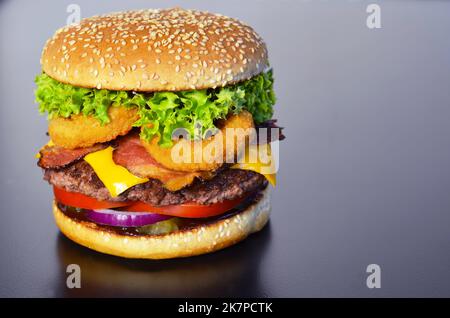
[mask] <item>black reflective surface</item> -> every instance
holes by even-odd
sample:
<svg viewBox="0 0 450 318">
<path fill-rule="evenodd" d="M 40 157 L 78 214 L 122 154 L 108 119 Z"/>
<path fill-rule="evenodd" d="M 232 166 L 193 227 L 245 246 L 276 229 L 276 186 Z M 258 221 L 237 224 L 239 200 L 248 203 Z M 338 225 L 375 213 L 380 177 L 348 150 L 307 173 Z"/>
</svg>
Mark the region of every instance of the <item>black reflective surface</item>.
<svg viewBox="0 0 450 318">
<path fill-rule="evenodd" d="M 233 297 L 237 295 L 249 297 L 257 296 L 262 297 L 269 295 L 260 281 L 261 274 L 260 267 L 269 244 L 271 230 L 269 225 L 265 230 L 231 249 L 227 249 L 210 255 L 206 255 L 188 259 L 152 261 L 122 259 L 89 251 L 82 247 L 74 244 L 61 234 L 57 236 L 56 252 L 58 260 L 60 281 L 65 281 L 67 276 L 66 271 L 67 264 L 74 263 L 80 265 L 82 273 L 82 289 L 68 289 L 62 283 L 57 293 L 64 296 L 76 296 L 85 297 L 103 295 L 101 296 L 140 297 L 217 297 L 224 296 Z"/>
<path fill-rule="evenodd" d="M 280 167 L 277 186 L 273 194 L 273 207 L 270 227 L 235 246 L 214 254 L 185 259 L 158 261 L 127 260 L 100 254 L 74 244 L 59 234 L 51 214 L 51 189 L 43 180 L 34 156 L 39 147 L 47 142 L 45 116 L 39 116 L 33 100 L 34 76 L 40 72 L 39 57 L 46 39 L 67 20 L 66 7 L 74 1 L 0 1 L 0 296 L 16 297 L 23 296 L 51 297 L 80 296 L 264 296 L 311 297 L 450 296 L 450 39 L 450 1 L 378 1 L 382 10 L 382 29 L 370 31 L 366 26 L 366 7 L 371 1 L 129 1 L 77 1 L 84 16 L 125 9 L 176 5 L 213 11 L 240 18 L 254 27 L 267 42 L 276 80 L 275 86 L 278 98 L 275 114 L 287 137 L 280 145 Z M 66 266 L 78 263 L 81 267 L 81 290 L 69 290 L 66 286 Z M 366 267 L 371 263 L 379 264 L 382 272 L 381 289 L 368 289 Z"/>
</svg>

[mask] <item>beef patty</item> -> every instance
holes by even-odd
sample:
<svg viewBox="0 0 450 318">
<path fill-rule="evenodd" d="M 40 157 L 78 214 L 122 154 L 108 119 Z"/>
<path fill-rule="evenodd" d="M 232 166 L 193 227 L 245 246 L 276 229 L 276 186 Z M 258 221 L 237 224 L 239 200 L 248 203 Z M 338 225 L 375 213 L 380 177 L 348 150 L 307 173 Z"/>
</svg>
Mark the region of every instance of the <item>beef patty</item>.
<svg viewBox="0 0 450 318">
<path fill-rule="evenodd" d="M 165 189 L 160 181 L 152 179 L 145 183 L 134 186 L 117 197 L 112 198 L 108 191 L 89 164 L 84 161 L 78 161 L 68 166 L 57 169 L 44 169 L 44 179 L 54 186 L 60 187 L 72 192 L 78 192 L 100 200 L 123 201 L 129 200 L 134 201 L 142 201 L 152 205 L 169 205 L 180 204 L 188 202 L 194 202 L 200 204 L 212 204 L 228 200 L 236 199 L 244 195 L 263 188 L 267 186 L 267 181 L 263 175 L 252 171 L 226 168 L 210 180 L 197 180 L 191 185 L 183 189 L 173 192 Z"/>
</svg>

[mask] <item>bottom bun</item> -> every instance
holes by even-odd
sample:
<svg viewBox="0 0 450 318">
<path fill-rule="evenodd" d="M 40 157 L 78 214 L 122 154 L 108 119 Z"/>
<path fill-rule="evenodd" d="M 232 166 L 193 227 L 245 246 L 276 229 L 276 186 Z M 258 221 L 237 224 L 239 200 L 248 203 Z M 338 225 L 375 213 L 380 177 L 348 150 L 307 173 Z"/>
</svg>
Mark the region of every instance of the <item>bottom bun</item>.
<svg viewBox="0 0 450 318">
<path fill-rule="evenodd" d="M 250 234 L 261 230 L 268 221 L 270 212 L 270 190 L 268 186 L 261 193 L 259 200 L 249 206 L 243 211 L 228 218 L 218 220 L 212 223 L 198 226 L 188 230 L 183 230 L 161 235 L 148 235 L 136 236 L 124 235 L 108 231 L 94 223 L 73 219 L 65 215 L 57 206 L 55 200 L 53 204 L 53 211 L 56 223 L 63 234 L 73 241 L 91 249 L 104 253 L 127 258 L 156 259 L 163 259 L 193 256 L 213 252 L 230 246 L 244 239 Z"/>
</svg>

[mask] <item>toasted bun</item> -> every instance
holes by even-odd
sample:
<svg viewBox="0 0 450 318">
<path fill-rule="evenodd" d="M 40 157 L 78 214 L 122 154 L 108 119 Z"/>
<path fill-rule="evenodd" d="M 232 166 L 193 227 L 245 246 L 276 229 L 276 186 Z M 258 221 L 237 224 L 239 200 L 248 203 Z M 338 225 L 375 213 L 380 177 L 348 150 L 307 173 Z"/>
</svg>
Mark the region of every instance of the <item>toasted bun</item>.
<svg viewBox="0 0 450 318">
<path fill-rule="evenodd" d="M 211 88 L 222 86 L 248 79 L 264 71 L 268 64 L 267 49 L 261 37 L 250 27 L 235 19 L 220 15 L 204 12 L 174 8 L 162 10 L 145 10 L 114 13 L 83 19 L 80 23 L 61 28 L 47 42 L 42 53 L 41 62 L 43 71 L 56 80 L 76 86 L 117 90 L 152 91 L 172 91 Z"/>
<path fill-rule="evenodd" d="M 261 198 L 242 212 L 229 218 L 217 221 L 211 224 L 199 226 L 190 230 L 183 230 L 163 235 L 131 236 L 103 231 L 94 223 L 76 220 L 68 217 L 59 210 L 54 201 L 53 205 L 53 211 L 57 226 L 70 239 L 88 248 L 104 253 L 127 258 L 162 259 L 193 256 L 208 253 L 219 250 L 234 244 L 244 239 L 250 234 L 261 230 L 269 219 L 270 207 L 270 190 L 268 186 L 262 193 Z"/>
</svg>

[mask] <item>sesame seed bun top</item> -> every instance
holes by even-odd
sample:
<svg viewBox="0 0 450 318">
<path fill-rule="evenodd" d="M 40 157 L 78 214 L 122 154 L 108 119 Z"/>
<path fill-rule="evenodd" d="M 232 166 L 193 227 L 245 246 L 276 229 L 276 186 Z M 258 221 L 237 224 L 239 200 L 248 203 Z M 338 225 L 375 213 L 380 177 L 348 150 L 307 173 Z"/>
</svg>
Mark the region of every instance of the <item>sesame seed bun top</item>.
<svg viewBox="0 0 450 318">
<path fill-rule="evenodd" d="M 267 48 L 261 37 L 250 27 L 235 19 L 211 13 L 174 8 L 161 10 L 145 10 L 114 13 L 83 19 L 80 23 L 61 28 L 47 42 L 42 53 L 41 62 L 43 71 L 56 80 L 76 86 L 118 90 L 151 91 L 172 91 L 220 87 L 248 79 L 264 71 L 268 64 Z"/>
</svg>

